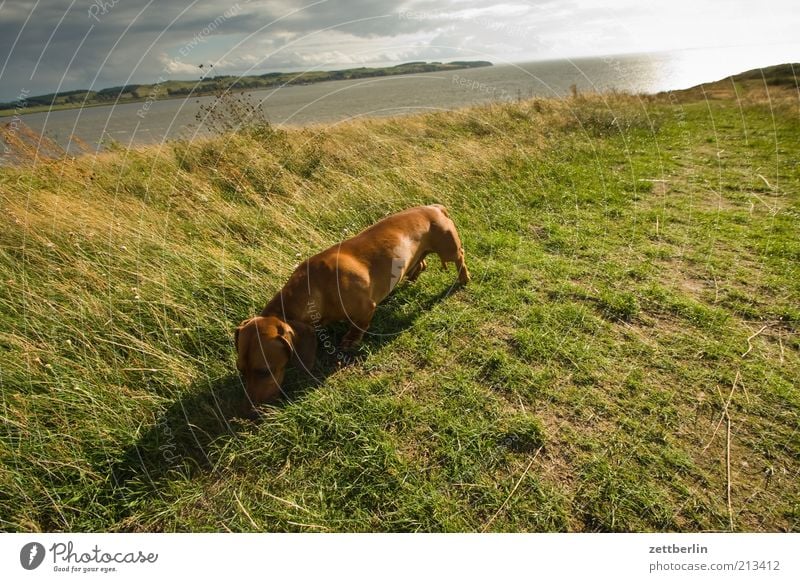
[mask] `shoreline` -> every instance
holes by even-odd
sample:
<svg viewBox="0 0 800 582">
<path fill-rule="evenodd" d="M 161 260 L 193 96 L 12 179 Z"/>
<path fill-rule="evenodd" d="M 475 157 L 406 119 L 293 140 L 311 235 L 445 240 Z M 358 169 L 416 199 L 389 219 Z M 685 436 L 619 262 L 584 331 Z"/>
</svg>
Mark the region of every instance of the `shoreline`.
<svg viewBox="0 0 800 582">
<path fill-rule="evenodd" d="M 309 79 L 295 82 L 294 80 L 310 74 L 350 73 L 362 70 L 357 68 L 338 71 L 308 71 L 297 73 L 276 73 L 276 75 L 291 77 L 283 83 L 266 84 L 262 86 L 217 88 L 195 92 L 194 88 L 200 86 L 206 79 L 198 81 L 187 94 L 180 94 L 159 96 L 158 84 L 144 84 L 139 86 L 152 88 L 146 95 L 123 99 L 118 98 L 111 102 L 94 102 L 82 104 L 68 104 L 21 106 L 24 112 L 20 112 L 20 105 L 14 108 L 0 109 L 0 118 L 21 116 L 55 111 L 78 110 L 95 107 L 114 107 L 121 104 L 126 104 L 182 100 L 226 94 L 282 89 L 293 86 L 301 86 L 338 81 L 368 79 L 388 77 L 401 77 L 432 72 L 445 72 L 478 68 L 491 67 L 495 64 L 488 61 L 456 61 L 452 63 L 405 63 L 394 67 L 368 68 L 366 73 L 351 77 L 335 78 Z M 433 67 L 429 70 L 425 70 L 391 73 L 392 69 L 406 66 Z M 249 79 L 262 79 L 263 75 L 240 77 L 237 81 Z M 24 103 L 24 100 L 6 102 L 5 104 Z M 164 83 L 172 83 L 181 81 L 167 81 Z"/>
<path fill-rule="evenodd" d="M 452 112 L 468 110 L 472 108 L 523 102 L 532 100 L 569 102 L 574 99 L 582 99 L 593 96 L 627 95 L 650 101 L 686 102 L 700 100 L 713 100 L 730 98 L 755 89 L 763 89 L 765 80 L 775 90 L 796 89 L 793 72 L 797 65 L 789 63 L 739 73 L 713 82 L 700 84 L 684 89 L 646 93 L 619 91 L 578 91 L 572 95 L 542 97 L 533 95 L 515 100 L 499 99 L 444 108 Z M 9 168 L 27 165 L 32 157 L 40 161 L 82 157 L 86 155 L 96 155 L 117 148 L 100 145 L 100 141 L 88 141 L 74 134 L 64 145 L 62 138 L 43 135 L 26 123 L 25 114 L 15 113 L 6 122 L 0 121 L 0 167 Z M 387 115 L 357 116 L 339 120 L 320 120 L 291 123 L 270 120 L 263 118 L 274 130 L 290 132 L 300 130 L 338 127 L 364 119 L 379 119 L 408 118 L 426 114 L 424 109 L 404 112 L 396 110 Z M 220 133 L 212 130 L 189 138 L 177 134 L 159 139 L 132 141 L 127 144 L 125 138 L 112 137 L 118 132 L 108 132 L 103 139 L 127 149 L 140 150 L 170 142 L 194 142 L 198 139 L 212 139 Z M 124 102 L 119 105 L 125 105 L 132 102 Z M 103 106 L 98 104 L 89 107 Z"/>
</svg>

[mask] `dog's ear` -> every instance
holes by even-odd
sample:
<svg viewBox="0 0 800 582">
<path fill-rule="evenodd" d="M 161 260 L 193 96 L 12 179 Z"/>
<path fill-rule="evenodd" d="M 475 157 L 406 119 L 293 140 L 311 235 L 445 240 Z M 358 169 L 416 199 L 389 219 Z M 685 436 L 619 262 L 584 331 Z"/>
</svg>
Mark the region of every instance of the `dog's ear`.
<svg viewBox="0 0 800 582">
<path fill-rule="evenodd" d="M 292 364 L 305 370 L 310 373 L 316 358 L 316 352 L 317 342 L 314 330 L 311 326 L 304 323 L 292 320 L 278 328 L 279 337 L 287 343 L 291 351 Z"/>
<path fill-rule="evenodd" d="M 239 345 L 239 338 L 241 330 L 248 324 L 253 320 L 253 318 L 249 318 L 244 320 L 235 328 L 234 335 L 234 342 L 235 350 L 238 351 Z"/>
</svg>

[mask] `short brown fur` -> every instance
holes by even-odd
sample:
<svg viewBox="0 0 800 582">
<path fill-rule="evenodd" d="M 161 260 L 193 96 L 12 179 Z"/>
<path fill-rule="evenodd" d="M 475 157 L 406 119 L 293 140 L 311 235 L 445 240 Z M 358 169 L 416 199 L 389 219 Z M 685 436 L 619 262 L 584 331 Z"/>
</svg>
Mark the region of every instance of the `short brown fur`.
<svg viewBox="0 0 800 582">
<path fill-rule="evenodd" d="M 315 327 L 338 321 L 348 321 L 351 327 L 342 340 L 341 349 L 350 349 L 358 344 L 369 327 L 377 305 L 385 298 L 403 277 L 414 281 L 426 267 L 425 257 L 431 253 L 438 254 L 444 267 L 450 262 L 455 263 L 460 284 L 466 284 L 470 279 L 459 235 L 445 208 L 441 204 L 416 207 L 388 216 L 355 236 L 325 250 L 300 264 L 283 287 L 269 302 L 259 316 L 244 320 L 236 330 L 237 367 L 244 379 L 249 399 L 253 405 L 273 401 L 279 397 L 286 367 L 290 362 L 310 370 L 314 363 L 316 346 Z"/>
</svg>

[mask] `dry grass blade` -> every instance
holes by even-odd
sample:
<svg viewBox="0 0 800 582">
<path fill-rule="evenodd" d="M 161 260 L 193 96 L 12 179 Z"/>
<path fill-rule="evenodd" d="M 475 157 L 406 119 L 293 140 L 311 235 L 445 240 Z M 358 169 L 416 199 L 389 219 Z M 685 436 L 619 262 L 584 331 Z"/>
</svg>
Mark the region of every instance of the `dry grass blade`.
<svg viewBox="0 0 800 582">
<path fill-rule="evenodd" d="M 543 447 L 539 447 L 523 472 L 523 473 L 505 500 L 492 517 L 487 522 L 482 529 L 480 533 L 485 533 L 494 521 L 503 510 L 519 487 L 534 462 L 538 456 Z"/>
<path fill-rule="evenodd" d="M 259 531 L 261 530 L 245 507 L 244 507 L 239 498 L 236 492 L 234 490 L 233 494 L 236 502 L 239 507 L 246 517 L 247 517 L 253 528 Z"/>
<path fill-rule="evenodd" d="M 731 420 L 729 415 L 726 410 L 725 415 L 727 426 L 726 457 L 726 492 L 730 531 L 734 531 L 733 514 L 732 508 L 731 491 L 732 482 L 731 477 Z"/>
<path fill-rule="evenodd" d="M 707 450 L 713 441 L 723 421 L 727 417 L 728 413 L 728 409 L 738 382 L 739 382 L 740 378 L 740 374 L 739 370 L 737 370 L 733 383 L 731 390 L 726 401 L 725 402 L 722 415 L 715 428 L 711 437 L 708 442 L 702 450 L 704 452 Z"/>
<path fill-rule="evenodd" d="M 767 329 L 768 325 L 765 325 L 756 332 L 747 338 L 748 349 L 740 357 L 745 357 L 752 349 L 751 340 L 760 335 L 763 331 Z"/>
</svg>

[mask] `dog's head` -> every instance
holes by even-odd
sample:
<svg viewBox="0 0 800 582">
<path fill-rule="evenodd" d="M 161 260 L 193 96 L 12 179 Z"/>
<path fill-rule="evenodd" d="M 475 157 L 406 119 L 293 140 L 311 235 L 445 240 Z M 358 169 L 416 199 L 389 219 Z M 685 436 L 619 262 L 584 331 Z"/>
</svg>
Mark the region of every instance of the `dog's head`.
<svg viewBox="0 0 800 582">
<path fill-rule="evenodd" d="M 235 345 L 237 352 L 237 368 L 243 377 L 248 395 L 253 404 L 259 404 L 277 399 L 281 392 L 281 384 L 284 378 L 286 367 L 291 363 L 310 371 L 315 359 L 316 340 L 311 326 L 298 322 L 286 322 L 275 316 L 257 316 L 242 322 L 235 332 Z"/>
</svg>

